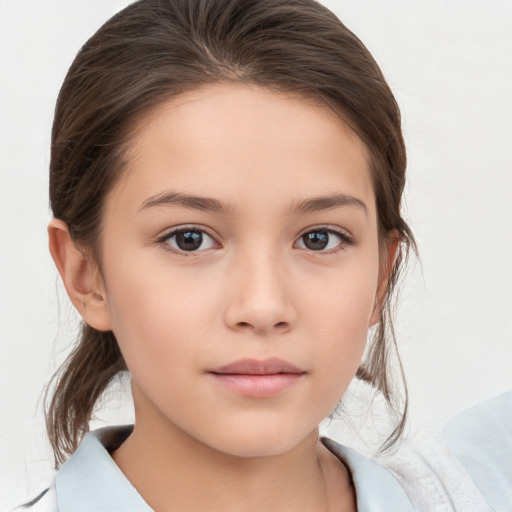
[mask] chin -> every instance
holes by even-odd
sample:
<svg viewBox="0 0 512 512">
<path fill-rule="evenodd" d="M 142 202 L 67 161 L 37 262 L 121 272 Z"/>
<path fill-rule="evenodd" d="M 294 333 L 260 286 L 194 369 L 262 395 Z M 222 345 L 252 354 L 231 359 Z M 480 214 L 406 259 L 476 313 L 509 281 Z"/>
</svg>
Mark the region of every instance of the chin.
<svg viewBox="0 0 512 512">
<path fill-rule="evenodd" d="M 316 442 L 318 427 L 308 431 L 291 431 L 283 425 L 276 425 L 272 428 L 262 428 L 261 425 L 254 425 L 250 427 L 236 431 L 232 429 L 225 431 L 223 435 L 205 442 L 217 451 L 236 457 L 250 458 L 269 457 L 278 456 L 291 451 L 309 438 L 313 437 Z"/>
</svg>

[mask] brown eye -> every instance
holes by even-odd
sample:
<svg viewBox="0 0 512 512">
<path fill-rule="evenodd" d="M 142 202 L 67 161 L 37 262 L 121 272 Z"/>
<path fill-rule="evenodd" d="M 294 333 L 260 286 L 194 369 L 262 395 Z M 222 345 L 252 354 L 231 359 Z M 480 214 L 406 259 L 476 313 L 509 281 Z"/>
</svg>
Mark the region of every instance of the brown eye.
<svg viewBox="0 0 512 512">
<path fill-rule="evenodd" d="M 183 230 L 179 230 L 172 233 L 166 237 L 165 242 L 174 250 L 182 252 L 192 252 L 209 249 L 215 245 L 215 240 L 202 230 L 190 229 L 185 229 Z"/>
<path fill-rule="evenodd" d="M 302 237 L 303 242 L 305 247 L 311 250 L 323 250 L 328 246 L 329 242 L 329 233 L 326 231 L 315 231 L 304 234 Z"/>
<path fill-rule="evenodd" d="M 348 235 L 333 229 L 314 229 L 303 234 L 296 242 L 296 246 L 300 248 L 318 252 L 335 252 L 339 249 L 343 249 L 347 245 L 353 244 L 353 239 Z"/>
<path fill-rule="evenodd" d="M 187 232 L 182 232 L 175 235 L 176 244 L 181 250 L 188 251 L 194 251 L 200 248 L 203 241 L 202 233 L 198 232 L 190 231 L 185 231 Z"/>
</svg>

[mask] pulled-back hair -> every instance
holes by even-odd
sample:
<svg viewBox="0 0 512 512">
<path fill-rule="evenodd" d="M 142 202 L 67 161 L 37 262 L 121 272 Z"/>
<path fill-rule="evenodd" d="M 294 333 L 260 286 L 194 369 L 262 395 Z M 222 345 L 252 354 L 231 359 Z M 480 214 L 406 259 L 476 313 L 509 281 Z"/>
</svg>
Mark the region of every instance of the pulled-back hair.
<svg viewBox="0 0 512 512">
<path fill-rule="evenodd" d="M 398 253 L 392 268 L 386 297 L 381 305 L 380 319 L 357 375 L 382 392 L 388 403 L 393 405 L 394 400 L 388 368 L 389 351 L 395 343 L 390 316 L 390 299 L 409 248 L 415 246 L 412 234 L 401 216 L 401 200 L 405 179 L 406 156 L 398 107 L 381 71 L 364 45 L 326 8 L 312 0 L 140 0 L 130 5 L 103 25 L 81 49 L 68 72 L 58 97 L 52 134 L 50 172 L 50 200 L 54 218 L 64 220 L 76 245 L 89 253 L 101 268 L 99 243 L 106 196 L 122 175 L 128 139 L 140 118 L 172 97 L 209 84 L 232 83 L 256 85 L 272 90 L 316 99 L 333 109 L 365 143 L 370 155 L 370 170 L 376 200 L 381 245 L 390 231 L 396 230 L 400 238 Z M 77 346 L 54 378 L 55 388 L 47 409 L 47 428 L 57 465 L 73 452 L 88 428 L 94 405 L 115 376 L 127 369 L 113 332 L 99 332 L 84 322 Z M 406 404 L 389 441 L 393 442 L 401 433 L 405 420 Z"/>
</svg>

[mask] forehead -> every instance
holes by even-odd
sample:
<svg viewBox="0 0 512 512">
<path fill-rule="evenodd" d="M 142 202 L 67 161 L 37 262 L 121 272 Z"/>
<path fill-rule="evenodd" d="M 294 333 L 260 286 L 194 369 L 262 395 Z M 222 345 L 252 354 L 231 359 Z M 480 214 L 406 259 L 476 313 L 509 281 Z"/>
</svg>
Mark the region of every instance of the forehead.
<svg viewBox="0 0 512 512">
<path fill-rule="evenodd" d="M 336 113 L 317 101 L 276 92 L 254 86 L 227 84 L 217 84 L 186 93 L 164 102 L 138 123 L 127 146 L 127 168 L 113 194 L 114 198 L 122 192 L 127 200 L 131 198 L 135 203 L 168 189 L 202 195 L 214 196 L 240 206 L 252 204 L 258 198 L 268 204 L 274 201 L 283 204 L 290 200 L 336 193 L 350 194 L 364 200 L 372 210 L 374 201 L 370 175 L 368 152 L 364 144 Z"/>
</svg>

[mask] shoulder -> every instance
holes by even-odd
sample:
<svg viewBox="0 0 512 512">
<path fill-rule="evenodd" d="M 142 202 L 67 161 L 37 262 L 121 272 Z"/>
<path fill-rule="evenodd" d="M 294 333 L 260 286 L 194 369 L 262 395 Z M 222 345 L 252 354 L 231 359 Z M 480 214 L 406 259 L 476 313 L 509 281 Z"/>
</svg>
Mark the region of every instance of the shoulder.
<svg viewBox="0 0 512 512">
<path fill-rule="evenodd" d="M 497 511 L 504 512 L 512 512 L 512 393 L 507 393 L 476 406 L 459 414 L 449 421 L 440 436 L 416 438 L 405 442 L 395 455 L 383 458 L 381 462 L 394 474 L 403 486 L 414 505 L 416 510 L 437 510 L 473 512 Z"/>
<path fill-rule="evenodd" d="M 446 426 L 443 431 L 443 436 L 449 448 L 467 472 L 490 506 L 499 511 L 512 511 L 512 392 L 508 392 L 481 403 L 455 416 Z"/>
<path fill-rule="evenodd" d="M 29 502 L 22 505 L 16 508 L 14 512 L 21 512 L 25 511 L 34 512 L 58 512 L 56 493 L 55 486 L 53 485 L 41 493 L 35 498 Z"/>
</svg>

